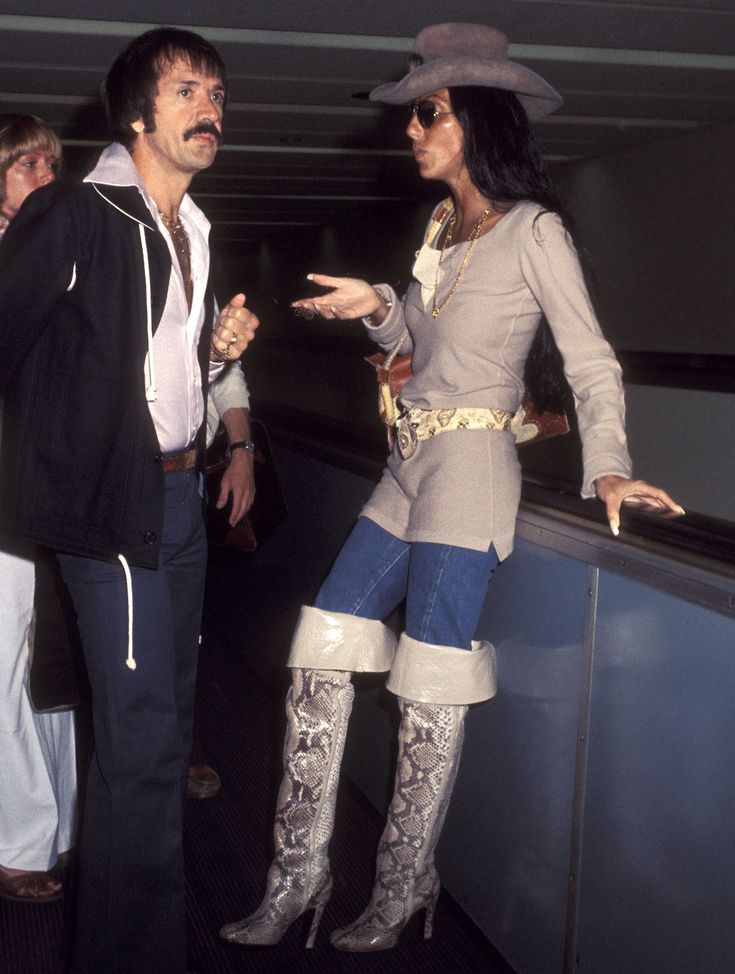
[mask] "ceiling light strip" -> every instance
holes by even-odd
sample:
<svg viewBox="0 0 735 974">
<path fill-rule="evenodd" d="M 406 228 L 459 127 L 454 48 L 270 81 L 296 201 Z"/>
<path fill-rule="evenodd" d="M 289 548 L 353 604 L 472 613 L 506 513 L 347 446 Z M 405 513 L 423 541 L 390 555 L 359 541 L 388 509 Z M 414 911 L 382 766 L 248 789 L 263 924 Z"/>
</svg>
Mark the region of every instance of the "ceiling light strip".
<svg viewBox="0 0 735 974">
<path fill-rule="evenodd" d="M 527 60 L 688 69 L 735 71 L 735 56 L 702 53 L 527 44 L 511 44 L 508 49 L 511 57 Z M 410 53 L 413 48 L 413 38 L 323 33 L 182 25 L 221 45 L 270 45 L 286 47 L 335 49 Z M 115 36 L 126 40 L 158 25 L 155 24 L 17 15 L 0 15 L 0 30 L 99 36 Z"/>
<path fill-rule="evenodd" d="M 411 150 L 373 149 L 359 148 L 341 148 L 270 145 L 236 145 L 220 144 L 218 152 L 253 154 L 257 153 L 270 154 L 327 155 L 336 156 L 377 157 L 413 157 Z M 84 147 L 102 147 L 108 145 L 110 140 L 98 140 L 62 139 L 63 146 Z"/>
<path fill-rule="evenodd" d="M 303 200 L 307 201 L 366 202 L 389 202 L 402 203 L 407 201 L 405 196 L 329 194 L 282 194 L 246 193 L 199 192 L 195 189 L 191 191 L 191 195 L 200 199 L 225 199 L 230 200 L 234 199 L 279 200 L 298 201 Z"/>
</svg>

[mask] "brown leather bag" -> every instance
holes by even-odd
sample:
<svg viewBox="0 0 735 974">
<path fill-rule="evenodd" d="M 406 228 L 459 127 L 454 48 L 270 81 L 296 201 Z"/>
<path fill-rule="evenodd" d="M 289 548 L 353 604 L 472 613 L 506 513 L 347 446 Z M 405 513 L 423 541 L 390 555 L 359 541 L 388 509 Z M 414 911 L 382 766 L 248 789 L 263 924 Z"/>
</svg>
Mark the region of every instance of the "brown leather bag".
<svg viewBox="0 0 735 974">
<path fill-rule="evenodd" d="M 394 437 L 394 428 L 399 412 L 397 401 L 402 388 L 412 375 L 412 357 L 410 353 L 400 355 L 396 353 L 408 332 L 404 332 L 393 350 L 387 353 L 377 352 L 364 359 L 375 368 L 379 391 L 379 416 L 387 427 L 388 445 L 392 448 Z M 565 413 L 542 412 L 537 409 L 530 394 L 527 391 L 511 423 L 511 430 L 519 446 L 549 438 L 569 432 L 569 422 Z M 449 196 L 438 205 L 425 237 L 425 243 L 431 243 L 440 231 L 444 222 L 453 211 L 453 199 Z"/>
<path fill-rule="evenodd" d="M 379 391 L 379 412 L 381 420 L 387 425 L 388 446 L 392 447 L 394 436 L 394 426 L 399 413 L 397 401 L 402 388 L 412 375 L 412 354 L 394 355 L 390 353 L 378 352 L 364 359 L 375 368 Z M 569 424 L 567 414 L 539 411 L 536 407 L 530 394 L 527 391 L 511 423 L 511 431 L 515 437 L 517 447 L 539 441 L 569 432 Z"/>
</svg>

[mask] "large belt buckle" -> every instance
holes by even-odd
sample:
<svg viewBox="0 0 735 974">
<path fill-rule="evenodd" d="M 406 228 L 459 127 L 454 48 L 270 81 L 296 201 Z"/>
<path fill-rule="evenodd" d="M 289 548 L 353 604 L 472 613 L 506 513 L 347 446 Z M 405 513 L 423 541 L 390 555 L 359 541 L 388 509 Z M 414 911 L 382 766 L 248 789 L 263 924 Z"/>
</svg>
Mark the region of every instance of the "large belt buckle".
<svg viewBox="0 0 735 974">
<path fill-rule="evenodd" d="M 417 429 L 417 424 L 410 422 L 408 415 L 404 415 L 399 418 L 397 425 L 397 444 L 402 457 L 405 460 L 409 458 L 415 453 L 418 444 Z"/>
</svg>

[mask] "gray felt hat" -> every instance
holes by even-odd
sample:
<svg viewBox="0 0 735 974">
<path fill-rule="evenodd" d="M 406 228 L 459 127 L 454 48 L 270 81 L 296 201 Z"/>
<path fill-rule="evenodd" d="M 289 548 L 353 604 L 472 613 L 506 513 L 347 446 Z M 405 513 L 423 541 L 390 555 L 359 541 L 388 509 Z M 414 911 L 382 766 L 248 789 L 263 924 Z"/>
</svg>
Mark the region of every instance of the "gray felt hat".
<svg viewBox="0 0 735 974">
<path fill-rule="evenodd" d="M 423 59 L 423 63 L 409 70 L 408 74 L 398 82 L 380 85 L 370 93 L 370 99 L 391 104 L 404 104 L 440 88 L 463 86 L 495 87 L 512 91 L 517 95 L 530 119 L 537 119 L 556 110 L 562 104 L 562 98 L 556 90 L 535 72 L 507 58 L 508 39 L 500 30 L 478 24 L 444 23 L 430 26 L 421 31 L 415 40 L 414 52 Z"/>
</svg>

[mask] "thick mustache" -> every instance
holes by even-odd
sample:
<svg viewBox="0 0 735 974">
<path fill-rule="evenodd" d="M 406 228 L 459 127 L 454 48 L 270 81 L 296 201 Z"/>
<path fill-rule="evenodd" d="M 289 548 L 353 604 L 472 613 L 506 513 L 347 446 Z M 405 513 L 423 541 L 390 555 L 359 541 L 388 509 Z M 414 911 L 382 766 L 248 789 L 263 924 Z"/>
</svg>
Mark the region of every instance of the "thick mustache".
<svg viewBox="0 0 735 974">
<path fill-rule="evenodd" d="M 189 140 L 197 134 L 211 135 L 219 145 L 221 138 L 221 134 L 214 124 L 210 122 L 204 121 L 185 131 L 183 137 L 184 141 Z"/>
</svg>

